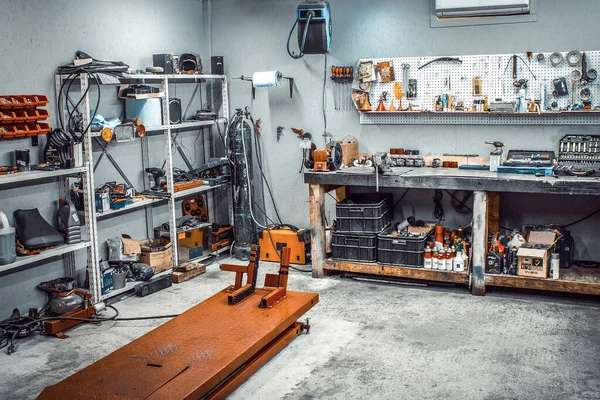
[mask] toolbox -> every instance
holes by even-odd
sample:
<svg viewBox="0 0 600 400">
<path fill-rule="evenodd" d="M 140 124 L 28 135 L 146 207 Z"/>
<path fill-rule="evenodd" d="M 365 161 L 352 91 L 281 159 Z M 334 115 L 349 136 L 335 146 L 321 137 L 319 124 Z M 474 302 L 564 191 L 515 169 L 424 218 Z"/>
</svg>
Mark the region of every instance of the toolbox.
<svg viewBox="0 0 600 400">
<path fill-rule="evenodd" d="M 392 194 L 355 194 L 347 198 L 336 204 L 336 218 L 337 230 L 342 232 L 379 233 L 391 223 L 393 218 L 392 199 Z"/>
<path fill-rule="evenodd" d="M 426 243 L 434 232 L 433 228 L 418 236 L 399 236 L 393 235 L 394 228 L 393 225 L 378 235 L 377 240 L 377 256 L 379 263 L 388 264 L 399 266 L 416 267 L 423 267 L 424 263 L 424 251 Z"/>
<path fill-rule="evenodd" d="M 259 237 L 260 253 L 260 260 L 265 261 L 280 262 L 279 254 L 282 248 L 287 247 L 291 249 L 290 263 L 304 265 L 309 258 L 311 249 L 310 244 L 310 231 L 306 229 L 300 229 L 296 227 L 288 225 L 278 225 L 268 229 L 263 229 Z M 277 247 L 273 248 L 273 243 Z"/>
<path fill-rule="evenodd" d="M 377 262 L 377 234 L 373 233 L 369 234 L 365 233 L 360 234 L 358 233 L 340 232 L 334 231 L 332 235 L 333 258 L 339 260 L 369 262 Z"/>
<path fill-rule="evenodd" d="M 567 135 L 561 138 L 559 145 L 559 151 L 557 172 L 565 175 L 580 176 L 600 176 L 600 136 L 588 135 Z"/>
</svg>

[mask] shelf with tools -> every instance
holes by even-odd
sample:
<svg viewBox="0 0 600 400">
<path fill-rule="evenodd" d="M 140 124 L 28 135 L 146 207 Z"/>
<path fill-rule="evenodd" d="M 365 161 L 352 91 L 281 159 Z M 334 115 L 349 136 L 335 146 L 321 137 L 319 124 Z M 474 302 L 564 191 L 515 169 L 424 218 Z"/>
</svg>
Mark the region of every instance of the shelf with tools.
<svg viewBox="0 0 600 400">
<path fill-rule="evenodd" d="M 578 125 L 587 126 L 600 124 L 600 89 L 596 82 L 597 74 L 596 69 L 600 68 L 600 51 L 579 52 L 579 61 L 575 63 L 565 62 L 567 53 L 539 53 L 534 57 L 530 54 L 495 54 L 448 57 L 405 57 L 362 59 L 358 61 L 354 76 L 352 99 L 359 112 L 361 124 L 498 124 Z M 561 62 L 551 63 L 547 61 L 554 56 L 561 56 Z"/>
<path fill-rule="evenodd" d="M 486 273 L 485 278 L 485 286 L 494 286 L 535 290 L 551 291 L 572 293 L 596 295 L 600 295 L 600 270 L 592 268 L 585 268 L 573 266 L 568 269 L 560 269 L 560 279 L 542 278 L 538 278 L 500 274 L 492 274 Z"/>
<path fill-rule="evenodd" d="M 97 87 L 99 91 L 104 85 L 137 84 L 153 85 L 163 98 L 160 110 L 160 121 L 171 121 L 171 107 L 166 107 L 163 99 L 170 99 L 170 84 L 178 83 L 175 90 L 185 92 L 185 87 L 178 85 L 189 84 L 191 94 L 186 112 L 194 100 L 200 98 L 200 108 L 203 104 L 203 84 L 218 81 L 219 87 L 206 86 L 207 97 L 210 88 L 212 95 L 218 97 L 220 108 L 212 119 L 194 120 L 185 120 L 181 122 L 145 127 L 146 136 L 132 138 L 141 143 L 142 161 L 141 170 L 147 173 L 151 168 L 150 161 L 149 136 L 163 135 L 165 161 L 162 174 L 161 185 L 167 189 L 162 193 L 155 193 L 150 189 L 156 185 L 143 178 L 143 188 L 136 190 L 113 156 L 107 157 L 127 185 L 127 190 L 133 189 L 132 203 L 116 209 L 110 208 L 100 212 L 95 212 L 95 203 L 92 224 L 98 238 L 96 223 L 137 211 L 145 211 L 145 228 L 147 238 L 154 237 L 154 228 L 161 223 L 154 223 L 153 209 L 158 206 L 168 206 L 168 227 L 173 249 L 172 266 L 179 266 L 177 216 L 182 200 L 198 195 L 208 194 L 207 202 L 214 205 L 207 209 L 211 223 L 216 220 L 216 203 L 219 190 L 228 190 L 230 184 L 223 182 L 210 186 L 207 179 L 203 185 L 180 190 L 174 181 L 174 155 L 176 147 L 191 172 L 193 168 L 183 152 L 175 141 L 180 133 L 196 131 L 199 137 L 205 135 L 204 129 L 211 129 L 206 139 L 202 140 L 202 154 L 198 159 L 209 160 L 213 155 L 214 149 L 212 135 L 217 135 L 213 128 L 222 129 L 219 125 L 226 123 L 229 112 L 227 78 L 223 75 L 157 75 L 143 74 L 125 75 L 118 77 L 101 74 L 91 76 L 85 73 L 76 75 L 56 75 L 57 99 L 63 89 L 66 80 L 72 82 L 72 87 L 77 87 L 82 99 L 78 111 L 81 116 L 81 124 L 86 127 L 91 121 L 90 88 Z M 98 264 L 90 273 L 90 280 L 96 286 L 101 287 L 102 275 Z M 107 153 L 106 146 L 99 138 L 95 138 L 103 151 L 96 161 L 90 151 L 90 163 L 97 167 L 98 160 Z M 64 120 L 68 102 L 63 95 L 59 108 Z M 98 186 L 94 181 L 93 174 L 89 184 L 94 188 Z M 99 296 L 99 292 L 94 294 L 96 300 L 106 296 Z M 96 250 L 96 260 L 103 259 Z M 202 223 L 205 228 L 211 224 Z"/>
<path fill-rule="evenodd" d="M 560 267 L 560 275 L 558 279 L 502 274 L 485 273 L 488 250 L 488 232 L 498 232 L 499 222 L 500 193 L 527 193 L 539 195 L 559 195 L 600 196 L 600 178 L 567 176 L 551 177 L 515 174 L 501 174 L 488 171 L 472 171 L 449 168 L 413 168 L 397 167 L 376 179 L 372 171 L 361 170 L 356 173 L 348 173 L 343 170 L 335 172 L 305 172 L 304 181 L 309 184 L 311 224 L 316 232 L 311 238 L 313 276 L 318 277 L 332 271 L 362 274 L 391 276 L 409 279 L 459 283 L 468 282 L 474 295 L 485 295 L 486 287 L 501 287 L 600 295 L 600 269 L 573 265 L 569 268 Z M 321 208 L 324 204 L 325 193 L 345 186 L 374 188 L 377 184 L 381 188 L 418 188 L 473 191 L 473 223 L 472 242 L 469 272 L 458 272 L 428 270 L 421 268 L 409 268 L 373 263 L 353 262 L 325 259 L 325 234 Z"/>
<path fill-rule="evenodd" d="M 126 282 L 124 287 L 117 289 L 113 289 L 106 293 L 102 295 L 102 301 L 106 301 L 121 295 L 127 295 L 134 291 L 136 285 L 141 283 L 138 281 L 130 281 Z M 159 278 L 163 276 L 171 274 L 172 273 L 171 269 L 166 271 L 163 271 L 155 275 L 154 278 Z"/>
<path fill-rule="evenodd" d="M 11 185 L 16 184 L 21 185 L 28 184 L 34 184 L 40 181 L 48 181 L 67 176 L 80 174 L 86 172 L 87 167 L 75 167 L 77 168 L 65 169 L 60 169 L 52 171 L 36 171 L 36 170 L 24 172 L 18 172 L 1 176 L 0 177 L 0 187 L 7 185 Z"/>
<path fill-rule="evenodd" d="M 328 259 L 324 261 L 323 269 L 327 272 L 339 272 L 386 276 L 401 278 L 429 281 L 452 283 L 469 285 L 469 272 L 446 271 L 402 266 L 389 265 L 380 263 L 365 263 Z"/>
<path fill-rule="evenodd" d="M 35 264 L 48 261 L 48 260 L 72 253 L 79 250 L 88 248 L 92 245 L 90 241 L 84 241 L 79 243 L 60 245 L 50 249 L 41 250 L 39 254 L 24 256 L 18 256 L 15 262 L 5 265 L 0 266 L 0 276 L 11 271 Z"/>
</svg>

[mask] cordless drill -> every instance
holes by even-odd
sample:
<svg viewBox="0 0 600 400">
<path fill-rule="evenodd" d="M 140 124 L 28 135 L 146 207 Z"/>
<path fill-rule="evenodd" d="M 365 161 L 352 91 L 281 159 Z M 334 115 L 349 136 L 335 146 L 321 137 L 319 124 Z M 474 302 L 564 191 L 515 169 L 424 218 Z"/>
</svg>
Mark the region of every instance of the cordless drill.
<svg viewBox="0 0 600 400">
<path fill-rule="evenodd" d="M 165 175 L 165 171 L 162 169 L 154 167 L 150 167 L 152 168 L 146 168 L 144 171 L 152 176 L 155 182 L 155 186 L 150 189 L 153 190 L 162 190 L 161 179 L 166 176 Z"/>
</svg>

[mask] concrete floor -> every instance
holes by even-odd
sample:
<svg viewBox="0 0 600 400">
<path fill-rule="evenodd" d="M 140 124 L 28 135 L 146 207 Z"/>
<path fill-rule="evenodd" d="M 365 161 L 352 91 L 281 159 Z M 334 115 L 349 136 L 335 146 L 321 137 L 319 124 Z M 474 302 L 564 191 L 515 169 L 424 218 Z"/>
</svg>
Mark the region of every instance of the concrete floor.
<svg viewBox="0 0 600 400">
<path fill-rule="evenodd" d="M 306 315 L 311 318 L 312 334 L 300 336 L 229 397 L 235 400 L 298 399 L 600 399 L 600 301 L 572 300 L 528 294 L 491 293 L 484 297 L 473 297 L 463 288 L 448 289 L 374 284 L 333 278 L 314 280 L 307 274 L 291 272 L 290 286 L 292 290 L 314 291 L 320 294 L 320 303 Z M 17 352 L 9 357 L 2 349 L 0 356 L 0 399 L 33 399 L 44 387 L 55 383 L 158 326 L 162 321 L 104 323 L 100 326 L 80 326 L 70 331 L 71 338 L 64 340 L 40 337 L 23 340 Z M 145 298 L 131 297 L 116 304 L 123 317 L 180 313 L 232 283 L 233 274 L 219 272 L 217 264 L 212 264 L 205 275 Z M 276 272 L 276 266 L 261 264 L 260 283 L 264 272 Z"/>
</svg>

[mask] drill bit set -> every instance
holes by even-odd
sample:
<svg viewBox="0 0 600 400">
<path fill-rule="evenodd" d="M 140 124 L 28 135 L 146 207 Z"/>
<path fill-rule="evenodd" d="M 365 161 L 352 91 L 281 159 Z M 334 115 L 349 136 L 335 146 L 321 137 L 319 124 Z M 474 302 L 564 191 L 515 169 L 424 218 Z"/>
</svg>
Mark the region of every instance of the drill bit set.
<svg viewBox="0 0 600 400">
<path fill-rule="evenodd" d="M 334 82 L 334 102 L 335 110 L 342 111 L 350 111 L 353 109 L 351 96 L 352 88 L 353 74 L 354 70 L 352 66 L 332 66 L 331 73 L 331 78 Z"/>
</svg>

